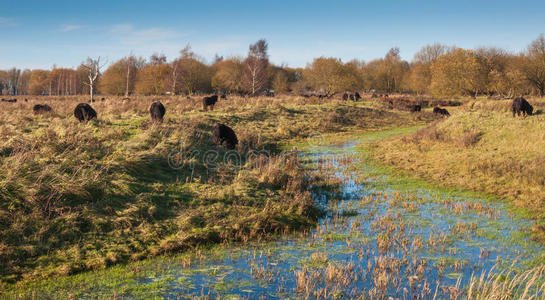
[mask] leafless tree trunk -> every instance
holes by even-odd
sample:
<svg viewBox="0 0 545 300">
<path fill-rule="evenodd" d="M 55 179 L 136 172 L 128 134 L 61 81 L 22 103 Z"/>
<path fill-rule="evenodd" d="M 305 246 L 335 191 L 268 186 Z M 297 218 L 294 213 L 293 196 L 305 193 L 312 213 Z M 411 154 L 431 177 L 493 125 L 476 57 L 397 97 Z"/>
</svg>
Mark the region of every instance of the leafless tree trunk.
<svg viewBox="0 0 545 300">
<path fill-rule="evenodd" d="M 127 69 L 126 82 L 126 86 L 125 97 L 128 97 L 129 95 L 129 87 L 130 71 L 130 58 L 129 61 L 127 64 Z"/>
<path fill-rule="evenodd" d="M 88 71 L 88 73 L 87 82 L 83 82 L 89 87 L 90 92 L 91 102 L 94 102 L 94 87 L 96 83 L 96 81 L 100 73 L 100 69 L 104 66 L 105 63 L 101 65 L 100 60 L 100 56 L 96 59 L 88 58 L 86 63 L 81 65 Z"/>
<path fill-rule="evenodd" d="M 129 97 L 130 78 L 131 74 L 131 67 L 136 64 L 136 59 L 132 53 L 131 54 L 127 59 L 127 69 L 126 82 L 126 86 L 125 97 Z"/>
<path fill-rule="evenodd" d="M 176 60 L 172 62 L 172 88 L 171 86 L 172 92 L 171 90 L 172 95 L 175 95 L 176 93 L 176 85 L 178 77 L 177 71 L 178 67 L 178 61 Z"/>
</svg>

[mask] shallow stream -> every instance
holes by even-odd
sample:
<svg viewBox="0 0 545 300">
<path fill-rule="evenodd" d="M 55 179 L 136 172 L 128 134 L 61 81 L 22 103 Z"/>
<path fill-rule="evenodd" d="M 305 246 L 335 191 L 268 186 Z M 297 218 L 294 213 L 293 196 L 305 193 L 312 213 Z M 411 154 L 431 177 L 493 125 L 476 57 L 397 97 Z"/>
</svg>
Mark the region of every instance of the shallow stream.
<svg viewBox="0 0 545 300">
<path fill-rule="evenodd" d="M 532 263 L 543 254 L 543 248 L 526 237 L 522 232 L 527 232 L 531 222 L 510 215 L 503 204 L 437 189 L 402 185 L 361 159 L 362 144 L 370 140 L 364 137 L 350 142 L 324 147 L 311 147 L 302 155 L 308 167 L 328 177 L 328 181 L 336 184 L 333 190 L 314 189 L 314 197 L 328 213 L 313 230 L 271 242 L 265 242 L 229 247 L 210 253 L 174 258 L 170 257 L 158 258 L 139 263 L 133 270 L 138 276 L 127 270 L 127 278 L 118 274 L 113 278 L 104 278 L 91 290 L 85 291 L 84 295 L 93 298 L 111 297 L 113 293 L 128 298 L 146 298 L 151 297 L 176 299 L 190 297 L 269 299 L 302 298 L 353 298 L 378 299 L 391 297 L 403 299 L 440 299 L 465 296 L 472 277 L 477 281 L 482 274 L 523 270 L 532 267 Z"/>
</svg>

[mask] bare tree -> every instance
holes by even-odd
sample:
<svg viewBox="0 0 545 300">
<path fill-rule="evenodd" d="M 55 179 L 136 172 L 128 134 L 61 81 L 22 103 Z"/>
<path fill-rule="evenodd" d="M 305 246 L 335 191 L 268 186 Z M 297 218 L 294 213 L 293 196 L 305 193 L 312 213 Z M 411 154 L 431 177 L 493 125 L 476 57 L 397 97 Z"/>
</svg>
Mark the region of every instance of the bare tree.
<svg viewBox="0 0 545 300">
<path fill-rule="evenodd" d="M 219 63 L 224 60 L 224 57 L 219 55 L 216 53 L 214 57 L 212 65 L 214 65 L 218 63 Z"/>
<path fill-rule="evenodd" d="M 171 87 L 171 94 L 174 95 L 176 94 L 176 84 L 178 80 L 178 60 L 174 60 L 171 64 L 172 66 L 171 71 L 172 69 L 171 76 L 171 82 L 172 80 Z"/>
<path fill-rule="evenodd" d="M 127 65 L 126 80 L 126 84 L 125 97 L 129 97 L 129 92 L 131 73 L 131 68 L 136 64 L 136 60 L 135 56 L 134 56 L 131 51 L 131 55 L 127 58 Z"/>
<path fill-rule="evenodd" d="M 526 53 L 523 53 L 520 68 L 526 79 L 530 84 L 538 92 L 541 97 L 545 96 L 545 36 L 542 34 L 528 46 Z"/>
<path fill-rule="evenodd" d="M 261 39 L 254 44 L 250 45 L 249 49 L 249 53 L 246 62 L 246 66 L 244 74 L 244 78 L 246 90 L 253 96 L 257 95 L 259 92 L 263 91 L 266 87 L 268 78 L 267 74 L 268 60 L 268 53 L 267 55 L 268 45 L 265 39 Z"/>
<path fill-rule="evenodd" d="M 101 61 L 100 55 L 97 59 L 87 58 L 87 59 L 86 63 L 82 64 L 82 65 L 87 72 L 87 78 L 88 80 L 83 82 L 89 87 L 89 89 L 91 98 L 91 102 L 94 102 L 94 88 L 96 84 L 96 82 L 100 73 L 100 69 L 106 64 L 105 62 L 101 64 L 100 59 Z"/>
<path fill-rule="evenodd" d="M 426 64 L 430 64 L 442 55 L 450 51 L 451 51 L 451 47 L 446 46 L 439 43 L 435 43 L 433 44 L 424 46 L 414 55 L 413 62 L 421 63 Z"/>
<path fill-rule="evenodd" d="M 10 94 L 15 95 L 17 95 L 19 92 L 18 88 L 20 79 L 21 77 L 21 70 L 16 68 L 13 68 L 9 70 L 8 69 L 6 79 L 6 84 L 8 88 Z"/>
<path fill-rule="evenodd" d="M 167 59 L 165 55 L 163 54 L 162 54 L 155 53 L 150 56 L 149 62 L 150 60 L 150 64 L 155 65 L 162 64 L 166 63 Z"/>
</svg>

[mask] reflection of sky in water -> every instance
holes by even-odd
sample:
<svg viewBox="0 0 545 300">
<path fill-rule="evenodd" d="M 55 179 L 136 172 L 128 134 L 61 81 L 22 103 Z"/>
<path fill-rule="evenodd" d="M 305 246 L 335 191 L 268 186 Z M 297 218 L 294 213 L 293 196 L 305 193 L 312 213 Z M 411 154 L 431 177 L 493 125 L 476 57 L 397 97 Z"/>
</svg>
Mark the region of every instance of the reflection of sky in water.
<svg viewBox="0 0 545 300">
<path fill-rule="evenodd" d="M 501 212 L 497 218 L 489 218 L 471 211 L 458 215 L 449 210 L 444 203 L 431 201 L 437 197 L 438 191 L 421 190 L 409 191 L 410 196 L 420 200 L 415 209 L 410 211 L 400 206 L 389 207 L 389 200 L 363 204 L 360 199 L 375 193 L 393 195 L 396 187 L 389 185 L 387 176 L 381 175 L 372 177 L 375 182 L 355 183 L 353 176 L 346 178 L 345 166 L 336 159 L 342 155 L 355 153 L 355 142 L 340 146 L 320 148 L 321 153 L 304 154 L 305 158 L 313 160 L 327 158 L 336 168 L 335 176 L 343 179 L 341 194 L 333 199 L 341 199 L 334 205 L 323 202 L 331 208 L 327 218 L 320 221 L 321 234 L 315 238 L 316 229 L 305 238 L 292 237 L 269 243 L 248 245 L 244 248 L 231 248 L 220 258 L 210 258 L 200 263 L 196 261 L 188 268 L 184 269 L 176 264 L 166 264 L 161 268 L 168 269 L 157 278 L 144 278 L 141 283 L 150 284 L 167 276 L 171 277 L 167 297 L 175 298 L 180 294 L 190 293 L 196 296 L 206 295 L 226 297 L 230 295 L 253 298 L 292 298 L 297 297 L 295 271 L 304 269 L 322 271 L 328 263 L 339 266 L 351 266 L 352 282 L 341 292 L 344 296 L 353 297 L 373 287 L 373 275 L 367 272 L 368 264 L 374 265 L 379 252 L 375 238 L 378 232 L 371 226 L 377 215 L 398 215 L 406 225 L 404 232 L 412 239 L 419 235 L 423 242 L 422 249 L 407 252 L 398 246 L 387 252 L 387 258 L 401 262 L 398 287 L 389 286 L 388 295 L 402 296 L 404 288 L 411 291 L 408 277 L 412 274 L 408 269 L 414 258 L 426 260 L 425 275 L 416 284 L 425 284 L 426 278 L 433 295 L 439 276 L 439 265 L 445 264 L 439 286 L 454 286 L 461 275 L 461 287 L 467 284 L 473 271 L 477 276 L 490 269 L 499 262 L 508 267 L 515 260 L 528 260 L 534 258 L 542 251 L 541 247 L 527 240 L 523 241 L 525 245 L 513 242 L 512 233 L 530 225 L 528 221 L 510 218 L 501 204 L 493 204 Z M 478 234 L 458 237 L 450 235 L 452 226 L 462 223 L 475 223 Z M 444 252 L 439 247 L 434 249 L 426 245 L 431 234 L 448 236 Z M 327 263 L 315 265 L 310 260 L 312 253 L 327 253 Z M 334 214 L 343 211 L 349 213 L 335 229 L 331 225 Z M 440 198 L 450 198 L 453 203 L 480 200 L 440 194 Z M 367 165 L 363 170 L 357 170 L 362 178 L 376 170 Z M 466 263 L 462 270 L 454 270 L 453 263 L 457 261 Z M 327 193 L 315 194 L 317 200 L 327 202 Z M 481 256 L 482 249 L 486 249 L 487 256 Z M 322 288 L 324 284 L 319 284 L 316 288 Z M 351 247 L 346 247 L 349 239 Z"/>
</svg>

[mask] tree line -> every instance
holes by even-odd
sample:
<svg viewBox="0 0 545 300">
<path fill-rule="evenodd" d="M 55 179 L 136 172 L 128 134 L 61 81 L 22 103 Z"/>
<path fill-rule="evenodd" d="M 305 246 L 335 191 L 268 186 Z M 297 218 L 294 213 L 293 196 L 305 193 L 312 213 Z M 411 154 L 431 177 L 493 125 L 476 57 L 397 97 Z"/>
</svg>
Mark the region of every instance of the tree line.
<svg viewBox="0 0 545 300">
<path fill-rule="evenodd" d="M 399 48 L 395 47 L 389 50 L 384 57 L 367 62 L 356 60 L 345 62 L 337 58 L 327 57 L 316 58 L 304 68 L 293 68 L 275 65 L 269 62 L 267 42 L 262 39 L 251 45 L 246 57 L 216 57 L 212 63 L 207 63 L 188 46 L 181 50 L 179 56 L 169 61 L 165 55 L 154 54 L 148 59 L 130 55 L 110 64 L 107 68 L 100 58 L 89 58 L 75 69 L 54 67 L 50 70 L 22 70 L 14 68 L 0 72 L 0 88 L 3 94 L 55 95 L 104 94 L 129 96 L 135 94 L 143 95 L 186 94 L 219 92 L 252 95 L 260 95 L 269 90 L 279 93 L 291 92 L 296 94 L 319 93 L 326 95 L 347 91 L 372 91 L 390 93 L 396 92 L 433 95 L 438 97 L 459 96 L 497 95 L 503 97 L 530 94 L 545 96 L 545 38 L 543 33 L 520 53 L 510 53 L 497 47 L 483 47 L 475 49 L 465 49 L 436 43 L 422 47 L 410 62 L 401 59 Z"/>
</svg>

